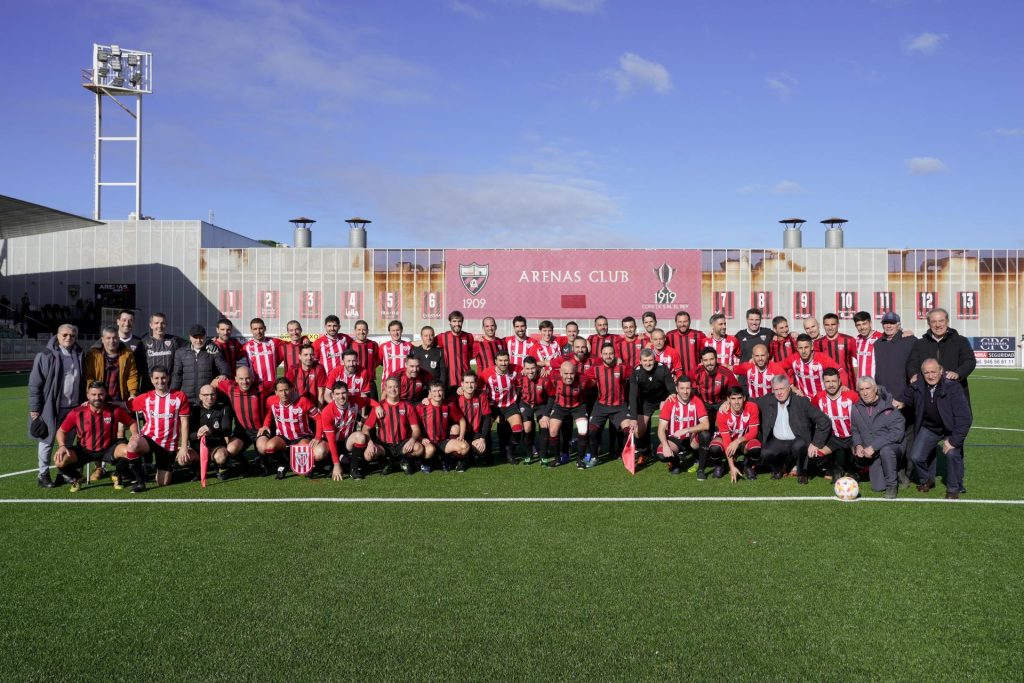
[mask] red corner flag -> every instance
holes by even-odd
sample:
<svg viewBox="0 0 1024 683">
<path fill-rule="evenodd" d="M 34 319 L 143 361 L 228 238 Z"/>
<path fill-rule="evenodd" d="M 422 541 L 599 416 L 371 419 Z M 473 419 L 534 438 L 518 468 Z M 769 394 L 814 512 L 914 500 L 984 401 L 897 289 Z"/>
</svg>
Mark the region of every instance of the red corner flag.
<svg viewBox="0 0 1024 683">
<path fill-rule="evenodd" d="M 633 430 L 630 430 L 623 448 L 621 457 L 626 470 L 632 474 L 635 474 L 636 468 L 636 450 L 634 440 L 634 434 Z"/>
<path fill-rule="evenodd" d="M 206 486 L 207 472 L 209 460 L 209 450 L 204 436 L 200 440 L 200 475 L 201 485 L 204 489 Z"/>
</svg>

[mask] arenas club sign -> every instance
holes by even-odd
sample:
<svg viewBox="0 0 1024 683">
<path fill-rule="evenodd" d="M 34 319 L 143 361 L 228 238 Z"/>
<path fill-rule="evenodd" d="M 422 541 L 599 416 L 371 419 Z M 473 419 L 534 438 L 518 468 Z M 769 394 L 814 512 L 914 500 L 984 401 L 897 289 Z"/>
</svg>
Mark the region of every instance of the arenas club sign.
<svg viewBox="0 0 1024 683">
<path fill-rule="evenodd" d="M 629 315 L 637 317 L 645 310 L 668 311 L 686 310 L 700 318 L 700 250 L 559 250 L 490 250 L 448 250 L 446 254 L 449 307 L 463 310 L 469 318 L 489 316 L 509 318 L 515 316 L 564 318 L 606 316 L 620 318 Z"/>
</svg>

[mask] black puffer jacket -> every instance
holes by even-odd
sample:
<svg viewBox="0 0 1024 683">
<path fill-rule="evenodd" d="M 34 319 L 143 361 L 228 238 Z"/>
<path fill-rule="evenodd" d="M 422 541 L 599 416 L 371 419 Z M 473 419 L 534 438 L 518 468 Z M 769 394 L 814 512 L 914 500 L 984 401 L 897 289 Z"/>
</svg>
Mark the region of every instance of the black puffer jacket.
<svg viewBox="0 0 1024 683">
<path fill-rule="evenodd" d="M 204 385 L 209 384 L 212 379 L 220 375 L 230 376 L 230 371 L 222 353 L 217 345 L 210 340 L 200 351 L 193 350 L 191 345 L 177 350 L 174 355 L 174 360 L 171 378 L 171 390 L 182 390 L 193 404 L 197 404 L 199 400 L 199 389 Z"/>
</svg>

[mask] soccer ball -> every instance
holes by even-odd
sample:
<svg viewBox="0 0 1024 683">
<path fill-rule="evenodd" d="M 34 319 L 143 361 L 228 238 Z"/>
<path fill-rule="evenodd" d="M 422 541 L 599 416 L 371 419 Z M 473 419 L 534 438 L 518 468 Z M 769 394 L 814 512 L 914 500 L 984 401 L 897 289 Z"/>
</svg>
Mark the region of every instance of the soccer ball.
<svg viewBox="0 0 1024 683">
<path fill-rule="evenodd" d="M 852 501 L 858 498 L 859 494 L 859 486 L 857 481 L 851 477 L 845 476 L 835 481 L 834 486 L 834 491 L 837 498 L 843 501 Z"/>
</svg>

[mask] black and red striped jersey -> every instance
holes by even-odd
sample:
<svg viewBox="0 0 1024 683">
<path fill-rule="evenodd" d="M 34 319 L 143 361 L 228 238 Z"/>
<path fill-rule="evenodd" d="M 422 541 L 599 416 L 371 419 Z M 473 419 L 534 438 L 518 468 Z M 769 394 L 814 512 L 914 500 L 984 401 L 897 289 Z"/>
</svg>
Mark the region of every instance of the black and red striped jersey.
<svg viewBox="0 0 1024 683">
<path fill-rule="evenodd" d="M 559 373 L 553 372 L 548 378 L 545 391 L 556 406 L 568 409 L 573 409 L 583 404 L 587 396 L 587 391 L 593 388 L 593 383 L 578 373 L 571 384 L 566 384 Z"/>
<path fill-rule="evenodd" d="M 467 423 L 467 435 L 481 433 L 485 417 L 490 415 L 490 402 L 480 387 L 472 396 L 459 395 L 456 399 L 456 404 L 465 418 Z"/>
<path fill-rule="evenodd" d="M 782 362 L 796 352 L 795 342 L 791 336 L 780 337 L 776 336 L 769 343 L 769 360 L 776 362 Z"/>
<path fill-rule="evenodd" d="M 409 377 L 407 372 L 403 369 L 392 377 L 399 379 L 399 398 L 404 401 L 414 402 L 418 402 L 427 396 L 429 389 L 429 385 L 433 380 L 432 374 L 421 368 L 415 377 Z"/>
<path fill-rule="evenodd" d="M 356 351 L 358 360 L 357 366 L 374 374 L 381 363 L 378 342 L 368 339 L 361 341 L 353 339 L 349 347 Z"/>
<path fill-rule="evenodd" d="M 237 365 L 240 358 L 244 356 L 243 344 L 237 338 L 230 338 L 226 341 L 217 338 L 213 340 L 220 350 L 228 367 L 232 372 Z"/>
<path fill-rule="evenodd" d="M 377 439 L 386 444 L 399 444 L 412 436 L 412 426 L 420 426 L 418 414 L 415 407 L 405 401 L 394 403 L 385 400 L 379 404 L 384 413 L 383 417 L 378 418 L 376 410 L 371 410 L 368 418 L 365 423 L 366 428 L 376 428 Z"/>
<path fill-rule="evenodd" d="M 257 431 L 262 427 L 266 413 L 266 402 L 269 397 L 274 395 L 274 383 L 268 382 L 259 385 L 254 381 L 248 392 L 244 392 L 233 380 L 227 379 L 220 382 L 217 387 L 218 391 L 223 394 L 229 399 L 237 424 L 246 430 Z"/>
<path fill-rule="evenodd" d="M 474 349 L 474 341 L 472 333 L 462 332 L 456 335 L 453 331 L 439 333 L 436 338 L 436 343 L 443 351 L 445 366 L 447 370 L 447 378 L 440 378 L 450 386 L 456 386 L 461 384 L 463 374 L 470 369 L 470 362 L 473 357 Z"/>
<path fill-rule="evenodd" d="M 619 338 L 619 335 L 609 333 L 603 335 L 594 333 L 587 338 L 590 354 L 595 357 L 599 356 L 601 349 L 605 342 L 611 342 L 614 348 Z"/>
<path fill-rule="evenodd" d="M 320 364 L 316 364 L 308 369 L 301 368 L 301 364 L 287 369 L 285 376 L 293 383 L 297 392 L 315 402 L 319 402 L 321 397 L 321 390 L 327 386 L 327 376 Z"/>
<path fill-rule="evenodd" d="M 701 350 L 707 346 L 707 337 L 703 332 L 690 328 L 685 334 L 677 329 L 666 333 L 666 344 L 675 349 L 680 358 L 680 369 L 683 374 L 690 375 L 700 363 L 699 355 Z"/>
<path fill-rule="evenodd" d="M 474 341 L 473 359 L 476 361 L 476 369 L 477 373 L 494 366 L 496 357 L 499 352 L 508 351 L 503 339 L 497 338 L 490 339 L 482 338 Z M 461 384 L 461 380 L 457 384 Z"/>
<path fill-rule="evenodd" d="M 519 374 L 517 379 L 519 399 L 521 403 L 534 407 L 544 404 L 546 401 L 544 385 L 546 381 L 538 375 L 535 379 L 530 379 L 524 374 Z"/>
<path fill-rule="evenodd" d="M 721 366 L 716 367 L 714 373 L 708 373 L 705 367 L 701 366 L 694 370 L 691 376 L 694 392 L 702 399 L 705 404 L 719 404 L 725 400 L 730 389 L 738 385 L 737 379 L 732 372 Z"/>
<path fill-rule="evenodd" d="M 596 386 L 597 392 L 597 403 L 608 406 L 624 406 L 628 397 L 627 387 L 628 375 L 625 364 L 617 360 L 613 365 L 609 366 L 602 362 L 592 367 L 584 376 L 584 380 Z"/>
<path fill-rule="evenodd" d="M 640 336 L 636 336 L 631 339 L 621 335 L 617 340 L 616 345 L 616 355 L 621 359 L 627 373 L 632 373 L 633 369 L 639 364 L 639 358 L 640 352 L 649 342 Z"/>
<path fill-rule="evenodd" d="M 452 401 L 434 405 L 433 403 L 421 404 L 416 407 L 425 438 L 435 444 L 443 440 L 450 438 L 452 427 L 458 424 L 463 417 L 460 409 L 456 402 Z"/>
<path fill-rule="evenodd" d="M 98 410 L 94 410 L 90 405 L 79 406 L 73 409 L 66 417 L 59 429 L 67 434 L 73 433 L 77 436 L 78 444 L 88 451 L 96 452 L 105 450 L 111 446 L 117 438 L 118 425 L 129 426 L 132 422 L 132 418 L 123 408 L 109 404 L 105 404 Z"/>
<path fill-rule="evenodd" d="M 835 337 L 830 338 L 826 335 L 819 336 L 813 343 L 814 351 L 825 355 L 832 359 L 838 366 L 844 369 L 851 380 L 857 377 L 856 366 L 857 350 L 857 340 L 853 337 L 844 333 L 838 333 Z"/>
<path fill-rule="evenodd" d="M 283 341 L 281 346 L 284 368 L 286 372 L 289 369 L 300 365 L 299 355 L 303 346 L 311 344 L 308 338 L 304 334 L 297 343 L 290 340 Z"/>
</svg>

